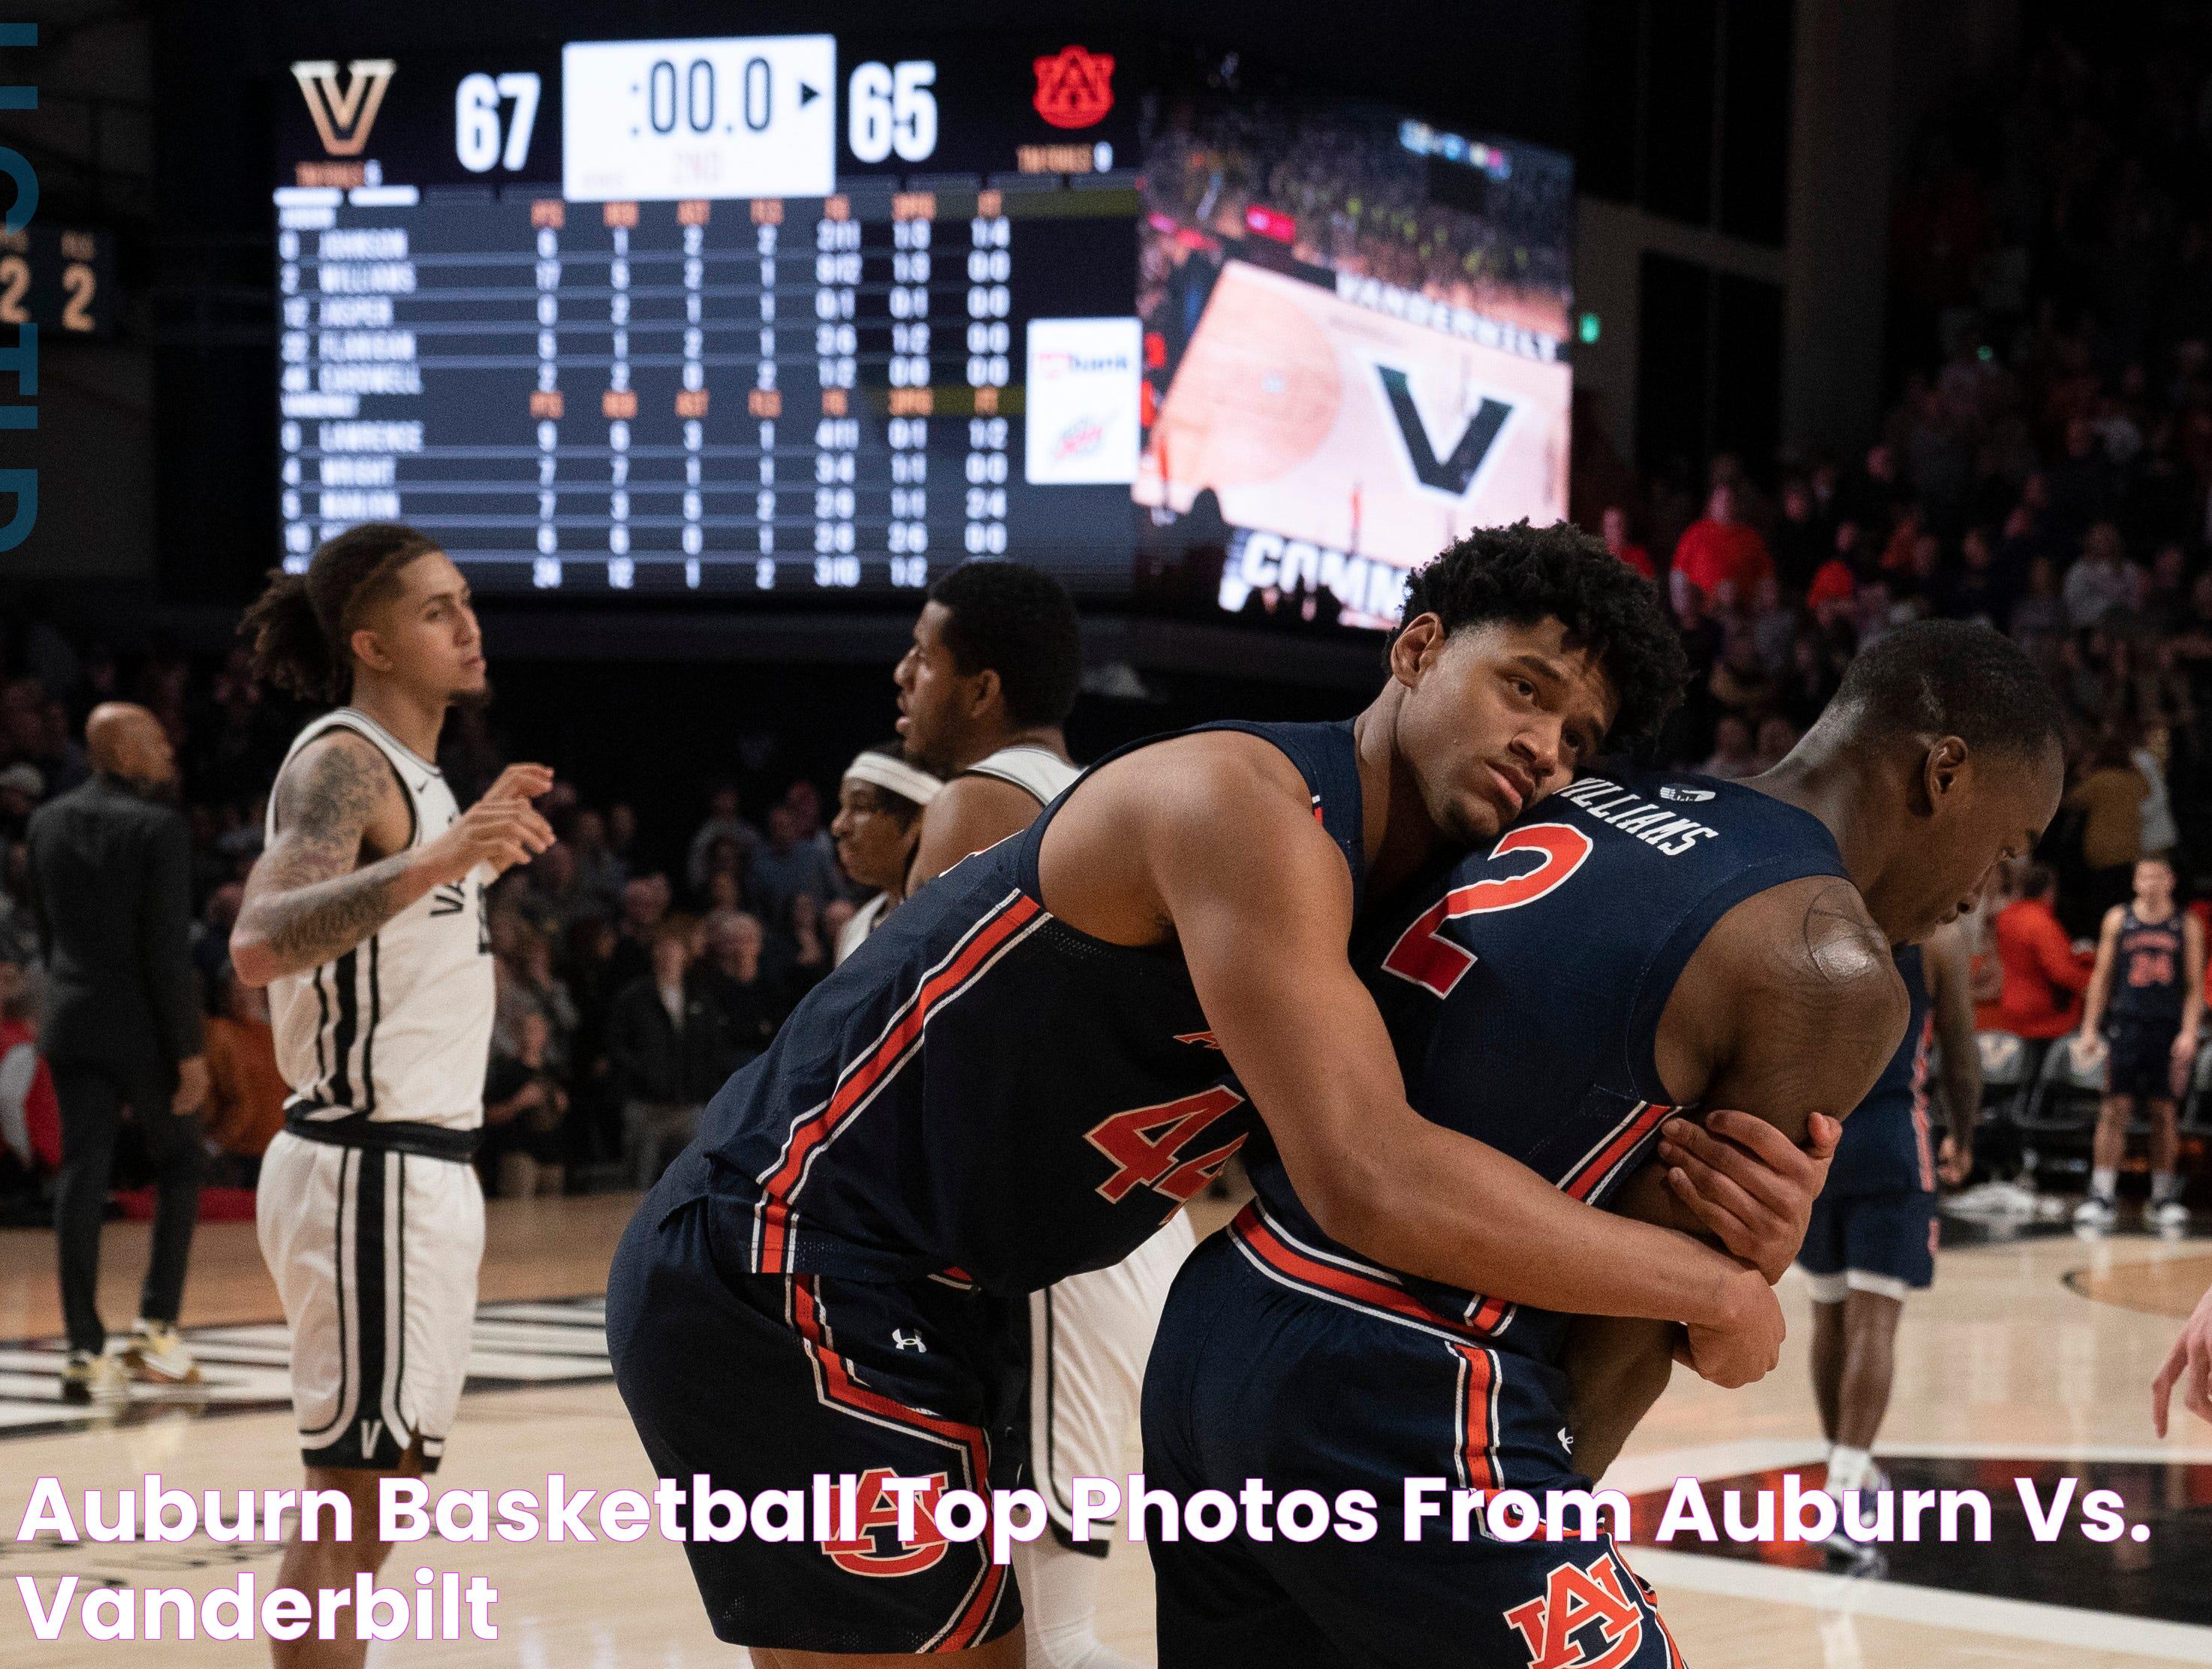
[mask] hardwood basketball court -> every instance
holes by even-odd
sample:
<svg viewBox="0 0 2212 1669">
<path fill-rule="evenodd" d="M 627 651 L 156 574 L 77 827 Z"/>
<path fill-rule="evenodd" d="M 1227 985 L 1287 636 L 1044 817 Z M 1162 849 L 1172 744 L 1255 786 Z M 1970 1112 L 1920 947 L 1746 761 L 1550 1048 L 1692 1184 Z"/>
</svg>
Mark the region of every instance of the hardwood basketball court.
<svg viewBox="0 0 2212 1669">
<path fill-rule="evenodd" d="M 2063 1235 L 1947 1248 L 1934 1292 L 1906 1307 L 1895 1395 L 1879 1453 L 1899 1484 L 1971 1482 L 1998 1502 L 1997 1539 L 1984 1548 L 1900 1550 L 1889 1580 L 1856 1582 L 1826 1575 L 1797 1548 L 1703 1552 L 1632 1545 L 1628 1558 L 1658 1589 L 1675 1638 L 1697 1669 L 2108 1668 L 2212 1661 L 2212 1429 L 2189 1421 L 2164 1445 L 2150 1433 L 2147 1385 L 2181 1317 L 2212 1277 L 2206 1243 L 2124 1235 L 2093 1242 Z M 300 1466 L 283 1388 L 282 1321 L 248 1223 L 202 1227 L 184 1316 L 210 1382 L 198 1393 L 139 1394 L 119 1413 L 93 1416 L 58 1402 L 59 1328 L 51 1236 L 39 1230 L 0 1231 L 0 1536 L 13 1537 L 35 1479 L 57 1476 L 73 1502 L 82 1490 L 136 1487 L 148 1472 L 190 1492 L 296 1487 Z M 652 1490 L 651 1472 L 606 1371 L 598 1303 L 606 1265 L 635 1196 L 492 1203 L 471 1384 L 435 1487 L 544 1490 L 552 1472 L 575 1489 Z M 497 1591 L 497 1641 L 378 1645 L 371 1663 L 679 1668 L 741 1660 L 710 1635 L 678 1550 L 651 1534 L 637 1543 L 425 1544 L 395 1552 L 383 1583 L 410 1587 L 416 1566 L 483 1575 Z M 1607 1484 L 1663 1495 L 1679 1475 L 1755 1488 L 1791 1466 L 1818 1470 L 1820 1450 L 1805 1369 L 1806 1297 L 1795 1277 L 1784 1289 L 1794 1329 L 1783 1368 L 1756 1388 L 1724 1394 L 1680 1374 Z M 201 1538 L 181 1545 L 0 1544 L 0 1580 L 31 1575 L 47 1600 L 63 1574 L 126 1587 L 207 1588 L 234 1581 L 241 1566 L 273 1582 L 278 1550 Z M 2018 1474 L 2117 1489 L 2150 1539 L 2100 1546 L 2074 1535 L 2041 1547 L 2005 1511 Z M 71 1619 L 58 1642 L 34 1642 L 11 1580 L 3 1587 L 9 1660 L 66 1669 L 133 1662 L 188 1665 L 265 1661 L 265 1644 L 94 1642 Z M 1141 1549 L 1116 1545 L 1107 1563 L 1106 1643 L 1143 1662 L 1152 1660 L 1150 1573 Z M 144 1227 L 112 1224 L 103 1248 L 102 1302 L 110 1327 L 128 1326 L 143 1258 Z M 1656 1525 L 1656 1500 L 1638 1499 L 1638 1531 Z"/>
</svg>

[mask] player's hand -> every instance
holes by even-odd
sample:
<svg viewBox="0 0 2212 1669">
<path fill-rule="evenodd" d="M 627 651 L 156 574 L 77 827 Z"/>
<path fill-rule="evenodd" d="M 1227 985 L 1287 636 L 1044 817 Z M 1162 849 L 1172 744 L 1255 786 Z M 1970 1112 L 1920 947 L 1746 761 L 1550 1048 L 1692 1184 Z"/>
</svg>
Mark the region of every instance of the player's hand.
<svg viewBox="0 0 2212 1669">
<path fill-rule="evenodd" d="M 1973 1168 L 1974 1152 L 1971 1136 L 1963 1140 L 1947 1133 L 1941 1140 L 1937 1160 L 1937 1174 L 1942 1184 L 1950 1188 L 1963 1185 Z"/>
<path fill-rule="evenodd" d="M 518 763 L 507 767 L 482 798 L 485 800 L 534 800 L 550 792 L 554 782 L 554 774 L 550 768 L 533 763 Z"/>
<path fill-rule="evenodd" d="M 527 862 L 553 844 L 555 836 L 543 817 L 523 798 L 488 796 L 473 805 L 441 834 L 422 849 L 420 861 L 427 867 L 434 884 L 458 883 L 481 865 L 489 865 L 496 873 Z"/>
<path fill-rule="evenodd" d="M 177 1116 L 194 1114 L 206 1102 L 210 1092 L 210 1075 L 204 1055 L 194 1055 L 178 1063 L 178 1083 L 172 1098 L 171 1111 Z"/>
<path fill-rule="evenodd" d="M 1711 1321 L 1686 1325 L 1684 1343 L 1676 1349 L 1675 1357 L 1709 1381 L 1724 1388 L 1735 1388 L 1759 1381 L 1778 1364 L 1786 1324 L 1772 1289 L 1757 1269 L 1738 1268 L 1723 1278 L 1718 1315 Z"/>
<path fill-rule="evenodd" d="M 2106 1052 L 2106 1046 L 2101 1037 L 2085 1032 L 2074 1036 L 2069 1045 L 2072 1063 L 2076 1071 L 2084 1074 L 2094 1071 Z"/>
<path fill-rule="evenodd" d="M 2160 1437 L 2167 1435 L 2171 1396 L 2178 1382 L 2183 1387 L 2183 1405 L 2200 1418 L 2212 1423 L 2212 1290 L 2208 1290 L 2185 1326 L 2151 1386 L 2154 1428 Z"/>
<path fill-rule="evenodd" d="M 1744 1113 L 1720 1108 L 1707 1115 L 1702 1126 L 1690 1119 L 1674 1119 L 1662 1126 L 1658 1151 L 1671 1190 L 1731 1253 L 1756 1267 L 1771 1284 L 1780 1280 L 1802 1245 L 1814 1202 L 1825 1185 L 1841 1129 L 1840 1121 L 1818 1112 L 1808 1119 L 1808 1145 L 1801 1149 L 1773 1126 Z"/>
</svg>

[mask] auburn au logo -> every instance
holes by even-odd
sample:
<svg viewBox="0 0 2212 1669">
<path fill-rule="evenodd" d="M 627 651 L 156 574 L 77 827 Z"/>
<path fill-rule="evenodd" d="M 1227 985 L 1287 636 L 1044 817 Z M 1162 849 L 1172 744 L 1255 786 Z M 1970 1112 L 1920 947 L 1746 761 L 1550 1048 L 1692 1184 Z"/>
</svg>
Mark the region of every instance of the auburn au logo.
<svg viewBox="0 0 2212 1669">
<path fill-rule="evenodd" d="M 1568 1560 L 1551 1571 L 1545 1594 L 1504 1613 L 1504 1619 L 1522 1637 L 1530 1654 L 1529 1669 L 1619 1669 L 1633 1659 L 1644 1638 L 1644 1615 L 1627 1592 L 1618 1564 L 1610 1552 L 1602 1553 L 1585 1569 Z"/>
<path fill-rule="evenodd" d="M 397 63 L 388 59 L 355 59 L 347 65 L 348 84 L 341 89 L 337 64 L 331 61 L 306 61 L 292 64 L 291 70 L 301 88 L 324 149 L 331 156 L 356 156 L 364 149 Z"/>
<path fill-rule="evenodd" d="M 1115 63 L 1112 56 L 1092 52 L 1079 46 L 1069 46 L 1053 57 L 1041 57 L 1032 61 L 1037 83 L 1033 102 L 1037 112 L 1048 124 L 1066 130 L 1093 126 L 1110 111 L 1114 101 L 1110 78 Z"/>
<path fill-rule="evenodd" d="M 948 1485 L 948 1474 L 938 1472 L 928 1478 L 927 1487 L 915 1496 L 914 1525 L 916 1539 L 912 1545 L 899 1542 L 897 1500 L 885 1492 L 884 1484 L 896 1474 L 890 1468 L 873 1468 L 863 1474 L 857 1485 L 855 1535 L 850 1539 L 830 1539 L 820 1543 L 824 1552 L 843 1570 L 860 1576 L 888 1578 L 913 1575 L 933 1567 L 945 1556 L 948 1544 L 934 1526 L 937 1503 Z"/>
</svg>

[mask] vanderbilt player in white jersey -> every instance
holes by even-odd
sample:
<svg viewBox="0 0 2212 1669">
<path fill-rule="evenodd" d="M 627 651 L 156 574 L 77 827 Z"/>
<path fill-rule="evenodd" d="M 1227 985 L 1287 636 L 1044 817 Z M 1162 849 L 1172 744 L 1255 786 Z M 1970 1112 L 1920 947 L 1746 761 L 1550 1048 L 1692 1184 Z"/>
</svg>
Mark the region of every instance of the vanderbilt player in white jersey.
<svg viewBox="0 0 2212 1669">
<path fill-rule="evenodd" d="M 1016 562 L 977 561 L 956 568 L 933 586 L 894 677 L 899 689 L 899 731 L 908 754 L 947 778 L 924 809 L 906 895 L 967 856 L 1024 828 L 1079 774 L 1068 756 L 1061 727 L 1078 695 L 1081 666 L 1077 615 L 1064 589 L 1049 576 Z M 1135 1468 L 1135 1456 L 1124 1454 L 1152 1340 L 1170 1285 L 1194 1241 L 1187 1214 L 1179 1212 L 1122 1264 L 1071 1278 L 1030 1296 L 1030 1482 L 1048 1502 L 1053 1534 L 1015 1549 L 1030 1669 L 1133 1669 L 1097 1640 L 1095 1618 L 1103 1539 L 1073 1540 L 1072 1481 L 1078 1477 L 1121 1478 Z"/>
<path fill-rule="evenodd" d="M 287 755 L 270 798 L 264 851 L 250 874 L 229 949 L 240 980 L 269 987 L 278 1060 L 291 1089 L 285 1123 L 264 1159 L 257 1207 L 259 1239 L 290 1326 L 292 1393 L 309 1488 L 343 1490 L 354 1502 L 354 1539 L 289 1545 L 279 1581 L 311 1593 L 379 1569 L 388 1550 L 376 1537 L 379 1478 L 435 1470 L 465 1379 L 484 1230 L 482 1194 L 471 1159 L 479 1128 L 495 993 L 483 898 L 486 883 L 551 844 L 551 832 L 528 803 L 552 785 L 544 767 L 514 766 L 465 814 L 434 761 L 447 709 L 487 696 L 480 633 L 461 574 L 430 538 L 396 524 L 368 524 L 325 542 L 302 575 L 277 574 L 246 616 L 258 675 L 310 701 L 344 702 L 304 728 Z M 306 1638 L 271 1645 L 279 1666 L 360 1665 L 364 1642 Z"/>
</svg>

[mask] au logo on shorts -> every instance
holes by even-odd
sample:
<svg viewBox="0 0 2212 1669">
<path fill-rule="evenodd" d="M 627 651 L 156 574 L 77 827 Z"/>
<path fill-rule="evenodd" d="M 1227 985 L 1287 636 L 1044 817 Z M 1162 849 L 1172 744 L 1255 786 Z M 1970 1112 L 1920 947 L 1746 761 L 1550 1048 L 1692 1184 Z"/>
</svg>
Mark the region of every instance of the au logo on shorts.
<svg viewBox="0 0 2212 1669">
<path fill-rule="evenodd" d="M 1505 1621 L 1521 1636 L 1530 1654 L 1529 1669 L 1617 1669 L 1632 1660 L 1644 1637 L 1644 1617 L 1627 1591 L 1614 1557 L 1607 1551 L 1585 1568 L 1568 1560 L 1553 1569 L 1544 1594 L 1504 1613 Z"/>
<path fill-rule="evenodd" d="M 841 1569 L 859 1576 L 884 1578 L 912 1575 L 933 1568 L 944 1557 L 949 1544 L 935 1529 L 936 1505 L 948 1485 L 948 1475 L 941 1472 L 929 1477 L 927 1488 L 915 1496 L 915 1541 L 908 1545 L 897 1539 L 898 1502 L 883 1486 L 895 1473 L 890 1468 L 869 1469 L 858 1481 L 856 1534 L 849 1539 L 829 1539 L 820 1543 L 823 1551 Z"/>
</svg>

